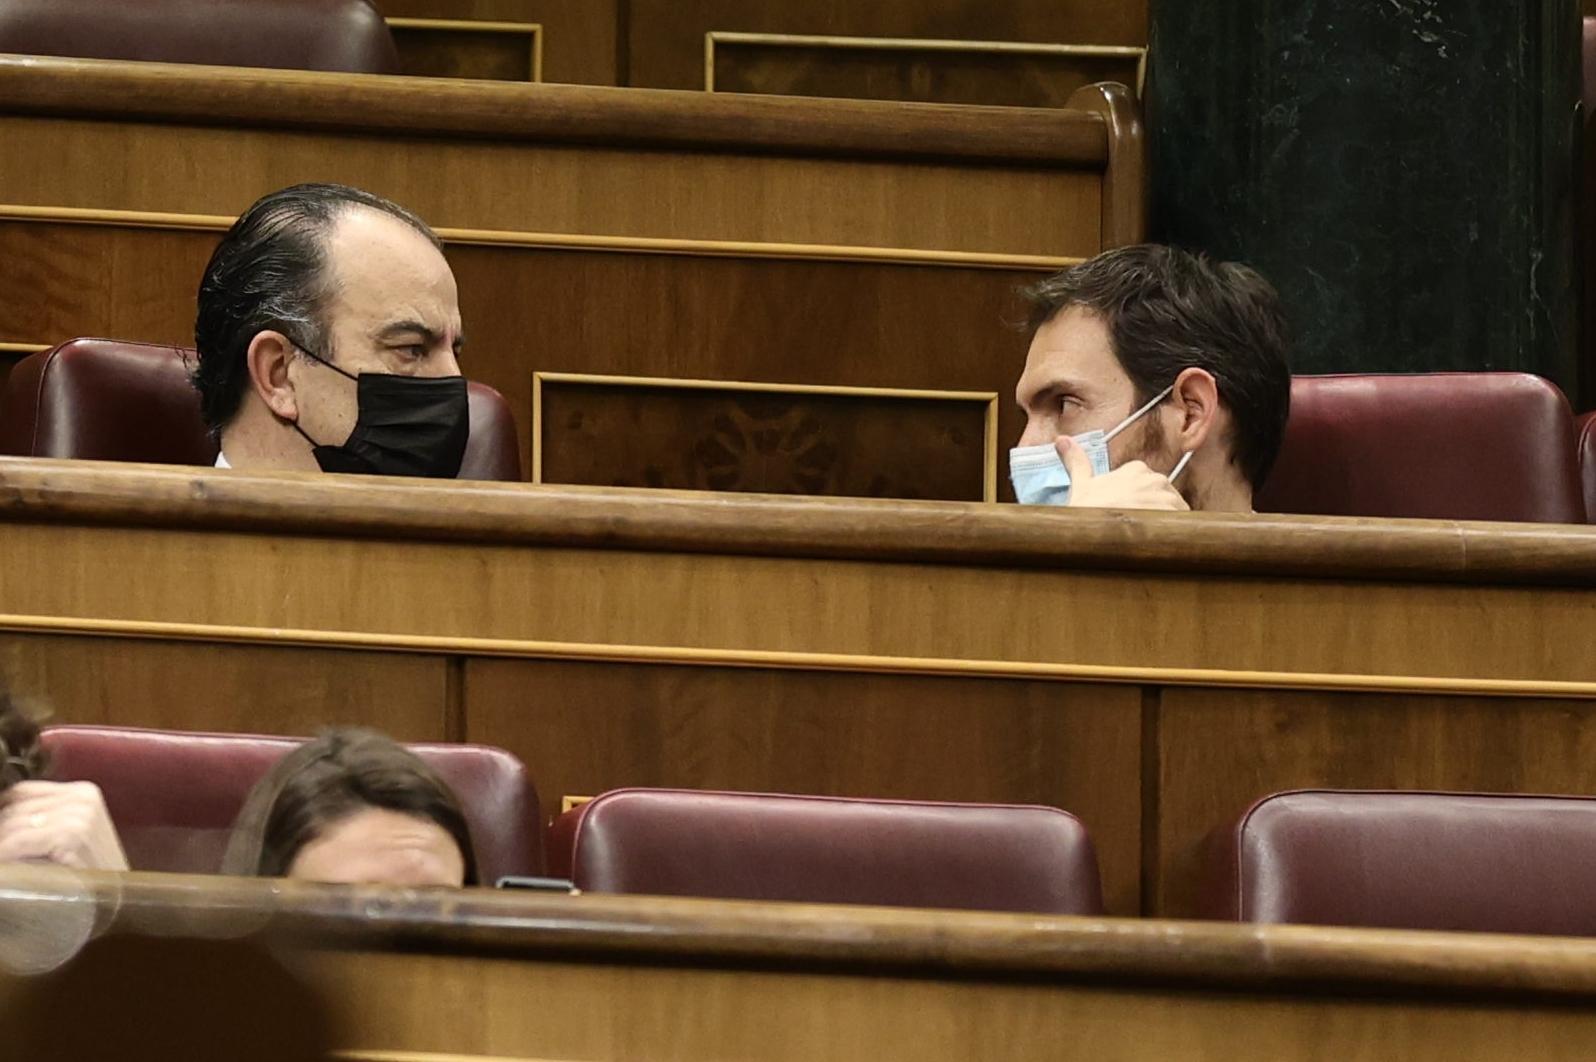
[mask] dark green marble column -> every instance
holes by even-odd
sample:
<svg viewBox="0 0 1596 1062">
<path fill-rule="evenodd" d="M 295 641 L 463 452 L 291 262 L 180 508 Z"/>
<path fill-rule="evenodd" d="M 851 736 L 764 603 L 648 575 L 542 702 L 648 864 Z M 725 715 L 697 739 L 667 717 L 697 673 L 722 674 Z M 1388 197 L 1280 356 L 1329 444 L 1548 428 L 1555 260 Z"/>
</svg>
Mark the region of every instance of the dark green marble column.
<svg viewBox="0 0 1596 1062">
<path fill-rule="evenodd" d="M 1151 47 L 1147 88 L 1153 237 L 1253 264 L 1276 283 L 1288 306 L 1296 336 L 1292 366 L 1297 372 L 1513 369 L 1548 375 L 1573 395 L 1579 384 L 1574 247 L 1580 0 L 1150 0 Z"/>
</svg>

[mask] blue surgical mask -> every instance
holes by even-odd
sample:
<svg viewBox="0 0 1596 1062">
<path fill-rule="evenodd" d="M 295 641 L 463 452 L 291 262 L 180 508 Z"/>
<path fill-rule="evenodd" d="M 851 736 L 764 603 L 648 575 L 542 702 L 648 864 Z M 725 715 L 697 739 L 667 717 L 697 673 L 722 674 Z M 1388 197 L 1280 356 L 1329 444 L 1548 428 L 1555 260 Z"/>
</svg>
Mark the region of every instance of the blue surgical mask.
<svg viewBox="0 0 1596 1062">
<path fill-rule="evenodd" d="M 1010 452 L 1011 481 L 1018 501 L 1023 504 L 1069 505 L 1071 490 L 1071 478 L 1052 442 L 1032 446 L 1012 448 Z M 1172 384 L 1107 432 L 1096 429 L 1072 437 L 1089 459 L 1095 476 L 1101 476 L 1111 471 L 1108 444 L 1116 436 L 1162 402 L 1174 390 Z M 1192 454 L 1186 453 L 1169 476 L 1171 483 L 1182 472 Z"/>
</svg>

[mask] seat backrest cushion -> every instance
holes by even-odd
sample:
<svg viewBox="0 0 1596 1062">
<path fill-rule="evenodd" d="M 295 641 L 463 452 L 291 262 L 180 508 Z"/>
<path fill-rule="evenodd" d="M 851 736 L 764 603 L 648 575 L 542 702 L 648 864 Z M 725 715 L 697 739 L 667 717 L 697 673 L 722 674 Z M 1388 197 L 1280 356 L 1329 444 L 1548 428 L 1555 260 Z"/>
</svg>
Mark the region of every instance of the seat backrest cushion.
<svg viewBox="0 0 1596 1062">
<path fill-rule="evenodd" d="M 1291 412 L 1279 458 L 1255 505 L 1259 511 L 1330 515 L 1580 523 L 1586 518 L 1574 448 L 1573 418 L 1562 392 L 1543 378 L 1521 373 L 1437 373 L 1418 375 L 1303 376 L 1293 379 Z"/>
<path fill-rule="evenodd" d="M 82 58 L 370 73 L 396 73 L 399 68 L 398 52 L 384 18 L 368 0 L 0 0 L 0 52 Z"/>
<path fill-rule="evenodd" d="M 550 841 L 551 872 L 570 877 L 579 889 L 596 892 L 1074 914 L 1101 913 L 1100 883 L 1093 845 L 1076 818 L 1054 808 L 916 802 L 632 788 L 603 794 L 558 819 Z"/>
<path fill-rule="evenodd" d="M 10 455 L 194 465 L 213 465 L 218 450 L 201 417 L 197 394 L 188 380 L 194 352 L 188 349 L 115 340 L 81 338 L 23 359 L 12 371 L 0 396 L 0 452 Z M 468 384 L 471 431 L 459 479 L 519 481 L 520 452 L 514 419 L 504 398 L 495 389 L 473 381 Z"/>
<path fill-rule="evenodd" d="M 254 735 L 227 735 L 95 726 L 46 727 L 42 741 L 50 756 L 49 778 L 60 781 L 92 781 L 100 787 L 134 870 L 216 873 L 233 824 L 248 793 L 278 759 L 305 739 Z M 484 882 L 504 876 L 541 873 L 543 832 L 536 794 L 520 761 L 500 748 L 458 744 L 408 744 L 451 787 L 465 809 Z"/>
<path fill-rule="evenodd" d="M 1581 415 L 1576 424 L 1578 457 L 1588 522 L 1596 523 L 1596 412 L 1589 412 Z"/>
<path fill-rule="evenodd" d="M 1214 836 L 1211 887 L 1206 914 L 1238 921 L 1596 936 L 1596 798 L 1409 792 L 1300 791 L 1273 795 L 1256 802 L 1233 827 Z"/>
</svg>

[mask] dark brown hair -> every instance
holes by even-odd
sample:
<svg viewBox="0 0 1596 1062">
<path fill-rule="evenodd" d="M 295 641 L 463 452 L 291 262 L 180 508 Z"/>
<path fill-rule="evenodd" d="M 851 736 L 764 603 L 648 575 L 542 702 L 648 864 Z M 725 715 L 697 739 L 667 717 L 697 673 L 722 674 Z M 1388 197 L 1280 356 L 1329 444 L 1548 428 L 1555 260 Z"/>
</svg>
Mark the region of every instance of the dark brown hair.
<svg viewBox="0 0 1596 1062">
<path fill-rule="evenodd" d="M 19 782 L 41 778 L 45 773 L 48 757 L 41 743 L 40 729 L 36 714 L 29 706 L 14 699 L 6 686 L 0 682 L 0 793 Z"/>
<path fill-rule="evenodd" d="M 1100 316 L 1108 328 L 1117 359 L 1135 386 L 1139 406 L 1173 383 L 1181 371 L 1195 366 L 1215 377 L 1220 399 L 1233 415 L 1232 461 L 1256 490 L 1263 485 L 1278 453 L 1289 411 L 1291 375 L 1286 361 L 1287 327 L 1279 296 L 1266 279 L 1243 264 L 1213 261 L 1206 256 L 1163 245 L 1146 244 L 1110 250 L 1033 285 L 1024 292 L 1032 307 L 1029 324 L 1032 332 L 1071 306 L 1082 306 Z"/>
<path fill-rule="evenodd" d="M 384 735 L 358 727 L 332 730 L 286 754 L 250 792 L 237 818 L 223 862 L 222 873 L 271 877 L 284 877 L 302 848 L 317 839 L 328 826 L 365 808 L 381 808 L 434 822 L 454 839 L 464 862 L 466 886 L 480 881 L 474 850 L 463 810 L 449 786 L 417 756 Z"/>
</svg>

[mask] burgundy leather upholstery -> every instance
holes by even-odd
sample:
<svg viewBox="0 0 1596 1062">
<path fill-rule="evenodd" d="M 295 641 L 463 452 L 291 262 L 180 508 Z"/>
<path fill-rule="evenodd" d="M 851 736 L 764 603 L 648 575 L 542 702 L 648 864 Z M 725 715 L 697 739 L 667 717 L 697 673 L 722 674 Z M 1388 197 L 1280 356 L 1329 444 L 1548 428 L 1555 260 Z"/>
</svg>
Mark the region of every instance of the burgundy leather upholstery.
<svg viewBox="0 0 1596 1062">
<path fill-rule="evenodd" d="M 229 735 L 97 726 L 57 726 L 44 729 L 43 742 L 51 757 L 48 776 L 57 781 L 91 781 L 100 786 L 132 867 L 138 870 L 216 873 L 234 821 L 251 788 L 280 757 L 305 739 L 248 735 Z M 466 812 L 483 879 L 489 885 L 501 875 L 538 874 L 542 866 L 542 826 L 536 794 L 520 761 L 500 748 L 460 744 L 415 744 L 407 745 L 451 786 Z"/>
<path fill-rule="evenodd" d="M 0 400 L 0 453 L 12 455 L 195 465 L 213 465 L 217 450 L 201 419 L 197 395 L 187 379 L 192 350 L 104 339 L 77 339 L 23 359 L 11 372 Z M 469 383 L 471 432 L 459 479 L 519 481 L 520 474 L 519 446 L 513 417 L 502 395 L 482 383 Z"/>
<path fill-rule="evenodd" d="M 1596 936 L 1596 798 L 1416 792 L 1296 791 L 1269 796 L 1252 805 L 1235 826 L 1211 837 L 1211 878 L 1205 913 L 1212 917 L 1258 923 L 1283 923 Z"/>
<path fill-rule="evenodd" d="M 1255 504 L 1259 511 L 1333 515 L 1581 523 L 1586 519 L 1575 454 L 1571 411 L 1560 390 L 1542 378 L 1521 373 L 1441 373 L 1417 375 L 1300 376 L 1293 380 L 1291 412 L 1278 462 Z"/>
<path fill-rule="evenodd" d="M 779 901 L 840 903 L 1068 914 L 1101 913 L 1100 881 L 1093 845 L 1080 821 L 1063 811 L 1042 807 L 936 803 L 674 790 L 626 789 L 608 792 L 556 819 L 549 840 L 550 870 L 585 891 Z"/>
<path fill-rule="evenodd" d="M 372 73 L 397 73 L 399 64 L 395 43 L 379 11 L 367 0 L 0 0 L 0 52 L 85 58 Z"/>
<path fill-rule="evenodd" d="M 1583 491 L 1588 521 L 1596 524 L 1596 411 L 1580 415 L 1576 423 L 1578 460 L 1581 474 Z"/>
</svg>

